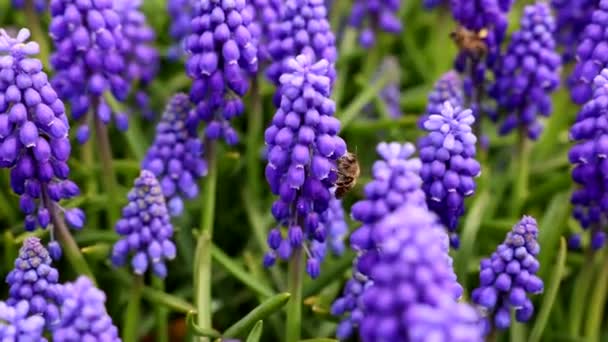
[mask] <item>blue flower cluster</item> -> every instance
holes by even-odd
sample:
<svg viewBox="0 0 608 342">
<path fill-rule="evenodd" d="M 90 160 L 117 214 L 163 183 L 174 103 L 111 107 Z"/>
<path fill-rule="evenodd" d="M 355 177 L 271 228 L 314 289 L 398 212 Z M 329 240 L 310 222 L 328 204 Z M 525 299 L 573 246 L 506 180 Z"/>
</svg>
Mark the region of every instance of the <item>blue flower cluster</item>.
<svg viewBox="0 0 608 342">
<path fill-rule="evenodd" d="M 439 216 L 442 222 L 452 234 L 451 239 L 452 246 L 458 247 L 459 243 L 458 237 L 455 233 L 459 219 L 464 213 L 464 199 L 472 195 L 476 187 L 474 179 L 480 175 L 481 169 L 479 162 L 475 159 L 476 151 L 476 139 L 471 127 L 475 120 L 472 111 L 468 109 L 454 108 L 446 101 L 440 113 L 430 114 L 422 126 L 430 133 L 419 140 L 418 145 L 423 165 L 420 174 L 424 183 L 423 188 L 426 194 L 429 208 Z"/>
<path fill-rule="evenodd" d="M 255 19 L 253 24 L 251 27 L 252 35 L 257 39 L 258 53 L 259 62 L 272 62 L 268 49 L 271 35 L 271 28 L 278 22 L 279 17 L 284 5 L 283 1 L 279 0 L 251 0 L 249 4 L 249 9 L 254 13 Z"/>
<path fill-rule="evenodd" d="M 68 179 L 70 170 L 67 162 L 71 152 L 71 147 L 68 135 L 69 127 L 64 105 L 49 82 L 41 62 L 34 57 L 40 51 L 36 42 L 26 42 L 30 35 L 27 29 L 20 30 L 16 38 L 10 37 L 5 31 L 0 29 L 0 167 L 10 168 L 10 184 L 12 189 L 20 198 L 20 210 L 26 214 L 25 229 L 29 231 L 33 230 L 38 226 L 45 228 L 51 223 L 52 217 L 58 218 L 59 210 L 63 210 L 66 220 L 75 228 L 82 228 L 84 221 L 84 213 L 79 209 L 64 210 L 57 203 L 61 200 L 71 198 L 79 194 L 79 188 L 75 183 Z"/>
<path fill-rule="evenodd" d="M 167 200 L 167 205 L 172 216 L 180 216 L 183 210 L 183 198 L 192 199 L 198 195 L 199 191 L 197 181 L 207 174 L 207 164 L 203 156 L 204 150 L 203 145 L 196 132 L 196 119 L 188 96 L 184 94 L 175 94 L 167 105 L 160 122 L 156 125 L 156 134 L 154 142 L 149 149 L 142 163 L 142 168 L 151 171 L 159 180 L 164 195 Z"/>
<path fill-rule="evenodd" d="M 244 112 L 244 105 L 241 98 L 249 89 L 249 76 L 257 71 L 258 63 L 256 40 L 250 29 L 253 19 L 253 13 L 248 9 L 244 0 L 236 1 L 203 1 L 196 6 L 194 17 L 191 24 L 192 30 L 186 41 L 186 50 L 189 54 L 186 66 L 187 73 L 193 80 L 190 95 L 191 100 L 196 106 L 196 112 L 199 118 L 207 123 L 206 134 L 207 139 L 216 139 L 223 138 L 230 146 L 238 143 L 238 134 L 230 124 L 230 120 Z"/>
<path fill-rule="evenodd" d="M 191 23 L 193 16 L 196 0 L 167 0 L 167 11 L 171 20 L 169 31 L 169 34 L 175 43 L 168 51 L 168 57 L 174 60 L 178 59 L 184 55 L 184 48 L 185 40 L 191 32 Z"/>
<path fill-rule="evenodd" d="M 562 45 L 563 51 L 563 55 L 564 61 L 570 61 L 574 59 L 576 55 L 576 47 L 586 26 L 591 20 L 592 14 L 597 5 L 598 0 L 551 0 L 551 5 L 554 11 L 556 18 L 556 23 L 557 27 L 555 36 L 558 44 Z"/>
<path fill-rule="evenodd" d="M 447 72 L 439 78 L 428 95 L 428 99 L 425 113 L 420 118 L 418 122 L 420 128 L 424 129 L 424 123 L 430 114 L 441 113 L 442 108 L 446 102 L 449 102 L 453 108 L 464 108 L 465 100 L 462 80 L 459 74 L 456 71 L 452 70 Z"/>
<path fill-rule="evenodd" d="M 285 63 L 286 73 L 281 76 L 281 104 L 265 134 L 265 140 L 268 152 L 268 162 L 265 173 L 272 192 L 280 197 L 272 205 L 272 212 L 279 225 L 288 228 L 287 238 L 283 239 L 279 228 L 273 229 L 269 234 L 268 242 L 271 249 L 266 255 L 264 263 L 268 266 L 274 264 L 276 257 L 286 260 L 292 256 L 292 249 L 306 247 L 306 242 L 324 242 L 327 235 L 326 227 L 322 223 L 322 217 L 329 208 L 332 188 L 337 178 L 336 169 L 336 160 L 346 153 L 346 144 L 338 135 L 341 123 L 334 116 L 335 104 L 330 97 L 329 61 L 323 59 L 313 64 L 308 55 L 301 55 Z M 313 255 L 309 255 L 307 268 L 312 277 L 317 277 L 319 260 Z"/>
<path fill-rule="evenodd" d="M 174 259 L 176 255 L 176 247 L 172 241 L 173 231 L 161 186 L 152 172 L 142 169 L 140 176 L 134 181 L 134 187 L 128 194 L 129 203 L 123 208 L 123 217 L 116 223 L 115 230 L 123 237 L 113 246 L 112 261 L 115 266 L 123 266 L 132 252 L 131 266 L 136 274 L 143 275 L 151 267 L 155 275 L 162 278 L 166 277 L 167 273 L 165 261 Z"/>
<path fill-rule="evenodd" d="M 556 45 L 553 36 L 555 29 L 555 23 L 548 5 L 544 3 L 526 6 L 522 17 L 520 30 L 513 34 L 507 50 L 500 60 L 500 66 L 496 71 L 496 80 L 490 92 L 497 102 L 501 111 L 505 112 L 506 116 L 499 129 L 501 134 L 506 134 L 518 127 L 525 131 L 530 139 L 537 140 L 542 130 L 541 124 L 538 120 L 538 115 L 548 116 L 552 113 L 551 94 L 558 88 L 560 81 L 561 59 L 556 50 Z"/>
<path fill-rule="evenodd" d="M 45 322 L 41 315 L 29 315 L 29 306 L 27 301 L 21 301 L 12 306 L 8 305 L 4 302 L 0 301 L 0 341 L 15 342 L 44 342 L 48 341 L 43 336 Z"/>
<path fill-rule="evenodd" d="M 531 317 L 534 311 L 533 304 L 526 294 L 537 294 L 543 292 L 543 282 L 536 274 L 540 266 L 537 257 L 540 247 L 537 241 L 538 231 L 536 220 L 529 216 L 524 216 L 520 222 L 514 226 L 508 234 L 503 244 L 500 244 L 490 258 L 482 259 L 480 266 L 480 286 L 471 293 L 473 301 L 487 310 L 488 318 L 487 329 L 493 326 L 499 329 L 505 329 L 509 327 L 511 322 L 511 316 L 510 309 L 515 309 L 516 319 L 520 322 L 527 322 Z"/>
<path fill-rule="evenodd" d="M 401 22 L 398 16 L 401 4 L 401 0 L 356 0 L 352 6 L 349 24 L 361 30 L 359 41 L 360 45 L 365 48 L 371 48 L 376 42 L 375 31 L 380 30 L 388 33 L 397 34 L 401 33 L 402 27 Z"/>
<path fill-rule="evenodd" d="M 33 5 L 36 12 L 41 13 L 45 11 L 47 7 L 48 0 L 33 0 Z M 27 0 L 12 0 L 11 2 L 13 7 L 17 8 L 22 9 L 26 7 L 26 4 Z"/>
</svg>

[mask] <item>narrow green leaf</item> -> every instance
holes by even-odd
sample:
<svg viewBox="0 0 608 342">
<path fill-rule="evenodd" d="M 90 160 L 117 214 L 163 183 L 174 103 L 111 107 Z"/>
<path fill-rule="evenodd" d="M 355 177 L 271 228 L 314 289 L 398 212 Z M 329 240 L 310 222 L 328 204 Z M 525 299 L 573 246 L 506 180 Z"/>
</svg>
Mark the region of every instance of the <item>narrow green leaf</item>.
<svg viewBox="0 0 608 342">
<path fill-rule="evenodd" d="M 263 321 L 259 320 L 255 325 L 250 332 L 247 338 L 246 342 L 259 342 L 260 340 L 263 329 Z"/>
<path fill-rule="evenodd" d="M 213 338 L 221 338 L 221 333 L 211 328 L 202 328 L 197 325 L 195 321 L 196 311 L 188 311 L 186 318 L 186 324 L 190 332 L 195 335 L 198 336 Z"/>
<path fill-rule="evenodd" d="M 256 322 L 265 318 L 278 311 L 287 304 L 291 295 L 288 293 L 281 293 L 270 298 L 254 309 L 226 330 L 224 334 L 225 337 L 237 337 L 241 336 Z"/>
<path fill-rule="evenodd" d="M 219 265 L 253 291 L 262 296 L 266 297 L 270 297 L 274 294 L 272 289 L 268 288 L 256 279 L 235 262 L 220 249 L 216 245 L 211 245 L 211 254 L 213 258 Z"/>
<path fill-rule="evenodd" d="M 582 267 L 574 282 L 571 297 L 569 302 L 568 329 L 569 334 L 573 336 L 582 336 L 581 331 L 582 324 L 587 308 L 587 300 L 589 296 L 589 290 L 595 273 L 595 269 L 593 259 L 594 254 L 587 253 Z"/>
<path fill-rule="evenodd" d="M 299 342 L 338 342 L 338 340 L 329 338 L 313 338 L 315 339 L 310 339 L 302 340 Z"/>
<path fill-rule="evenodd" d="M 560 246 L 556 262 L 551 271 L 552 275 L 544 295 L 540 310 L 528 341 L 531 342 L 535 342 L 540 341 L 547 324 L 550 314 L 560 286 L 565 269 L 567 250 L 567 244 L 565 238 L 560 238 Z"/>
<path fill-rule="evenodd" d="M 608 292 L 608 286 L 605 285 L 608 283 L 608 253 L 604 252 L 602 264 L 597 277 L 594 283 L 593 291 L 591 293 L 591 297 L 588 304 L 585 331 L 585 338 L 589 341 L 600 341 L 600 327 L 603 320 L 604 308 Z"/>
<path fill-rule="evenodd" d="M 538 240 L 541 250 L 538 258 L 541 265 L 549 265 L 554 258 L 559 246 L 559 240 L 566 228 L 567 219 L 570 214 L 570 209 L 569 192 L 563 192 L 554 196 L 548 206 L 540 223 Z M 547 267 L 541 267 L 540 272 L 541 279 L 547 279 L 551 269 Z"/>
</svg>

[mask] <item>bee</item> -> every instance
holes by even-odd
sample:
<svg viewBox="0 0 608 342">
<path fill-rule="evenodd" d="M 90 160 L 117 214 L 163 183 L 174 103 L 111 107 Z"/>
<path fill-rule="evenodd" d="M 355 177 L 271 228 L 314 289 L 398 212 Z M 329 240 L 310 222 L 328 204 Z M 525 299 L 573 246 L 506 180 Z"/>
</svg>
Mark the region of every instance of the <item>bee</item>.
<svg viewBox="0 0 608 342">
<path fill-rule="evenodd" d="M 360 174 L 360 168 L 357 156 L 350 152 L 348 152 L 337 160 L 337 173 L 338 177 L 336 183 L 335 182 L 336 187 L 335 196 L 339 199 L 343 197 L 347 193 L 354 188 L 357 182 L 358 178 Z"/>
<path fill-rule="evenodd" d="M 450 35 L 460 50 L 466 53 L 471 55 L 473 58 L 478 59 L 484 56 L 488 51 L 488 47 L 485 41 L 488 35 L 488 30 L 484 28 L 477 32 L 469 30 L 461 26 L 454 30 Z"/>
</svg>

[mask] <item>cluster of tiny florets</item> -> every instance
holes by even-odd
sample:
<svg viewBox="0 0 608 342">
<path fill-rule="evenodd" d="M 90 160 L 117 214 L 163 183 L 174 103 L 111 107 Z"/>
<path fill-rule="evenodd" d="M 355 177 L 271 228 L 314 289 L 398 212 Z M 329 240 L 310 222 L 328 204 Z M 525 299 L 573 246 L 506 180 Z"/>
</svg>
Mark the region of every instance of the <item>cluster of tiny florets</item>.
<svg viewBox="0 0 608 342">
<path fill-rule="evenodd" d="M 398 16 L 401 5 L 401 0 L 356 0 L 353 4 L 349 21 L 350 25 L 361 30 L 359 38 L 359 42 L 363 48 L 370 48 L 375 44 L 376 38 L 376 31 L 380 30 L 392 34 L 397 34 L 401 32 L 402 26 Z"/>
</svg>

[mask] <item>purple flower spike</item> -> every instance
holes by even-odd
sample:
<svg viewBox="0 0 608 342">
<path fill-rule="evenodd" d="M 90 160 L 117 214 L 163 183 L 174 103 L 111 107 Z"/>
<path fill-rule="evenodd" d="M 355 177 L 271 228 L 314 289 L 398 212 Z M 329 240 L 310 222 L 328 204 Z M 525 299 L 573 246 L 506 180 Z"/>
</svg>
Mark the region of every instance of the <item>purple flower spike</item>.
<svg viewBox="0 0 608 342">
<path fill-rule="evenodd" d="M 464 213 L 464 199 L 472 195 L 475 191 L 475 178 L 479 176 L 481 171 L 480 165 L 475 159 L 477 139 L 473 133 L 471 127 L 475 120 L 471 110 L 467 109 L 454 108 L 449 102 L 445 102 L 441 112 L 429 115 L 423 125 L 428 134 L 419 140 L 418 145 L 423 166 L 420 173 L 429 208 L 439 216 L 443 225 L 447 227 L 452 234 L 451 238 L 453 247 L 458 247 L 458 239 L 455 234 L 459 219 Z"/>
<path fill-rule="evenodd" d="M 155 275 L 161 278 L 166 277 L 167 270 L 164 261 L 174 259 L 176 255 L 176 247 L 172 241 L 173 231 L 165 201 L 161 187 L 153 173 L 147 170 L 142 170 L 140 176 L 135 180 L 133 189 L 128 194 L 129 203 L 123 209 L 123 217 L 115 224 L 115 231 L 123 237 L 113 246 L 112 261 L 115 266 L 121 266 L 125 264 L 131 253 L 132 257 L 131 264 L 135 274 L 142 275 L 151 267 Z"/>
<path fill-rule="evenodd" d="M 324 59 L 313 64 L 308 55 L 301 55 L 285 63 L 287 72 L 281 76 L 281 104 L 273 119 L 271 126 L 265 131 L 265 140 L 268 152 L 268 163 L 266 167 L 266 178 L 273 194 L 279 196 L 272 206 L 272 213 L 279 225 L 287 228 L 289 244 L 277 243 L 277 230 L 272 231 L 273 238 L 269 240 L 270 251 L 267 257 L 267 265 L 278 256 L 282 259 L 289 259 L 292 254 L 291 248 L 306 248 L 310 258 L 316 258 L 308 246 L 315 241 L 323 243 L 327 235 L 328 212 L 332 196 L 330 191 L 336 180 L 336 160 L 346 153 L 346 144 L 338 135 L 341 123 L 334 117 L 335 105 L 330 96 L 329 62 Z M 303 240 L 291 238 L 295 229 L 301 229 L 303 233 Z M 308 270 L 315 270 L 316 265 L 312 266 Z"/>
<path fill-rule="evenodd" d="M 593 97 L 593 92 L 592 83 L 595 77 L 600 74 L 605 67 L 608 67 L 608 41 L 604 38 L 603 29 L 608 23 L 608 0 L 600 0 L 589 21 L 583 32 L 579 37 L 578 41 L 579 43 L 576 52 L 576 58 L 577 62 L 569 80 L 572 100 L 577 104 L 582 105 Z"/>
<path fill-rule="evenodd" d="M 608 127 L 604 124 L 605 114 L 608 109 L 608 69 L 604 69 L 595 79 L 593 83 L 594 94 L 592 99 L 585 104 L 579 112 L 575 122 L 570 131 L 570 138 L 576 143 L 569 152 L 569 160 L 574 166 L 572 173 L 572 179 L 581 186 L 573 192 L 571 201 L 574 206 L 573 215 L 580 223 L 584 230 L 592 230 L 592 246 L 594 250 L 603 247 L 604 222 L 608 216 L 605 203 L 608 199 L 605 179 L 608 172 L 606 161 L 608 154 Z"/>
<path fill-rule="evenodd" d="M 336 76 L 336 71 L 334 65 L 337 59 L 337 52 L 335 38 L 327 18 L 327 9 L 323 1 L 315 0 L 284 0 L 281 8 L 278 21 L 270 25 L 270 40 L 268 44 L 268 50 L 273 62 L 267 71 L 268 77 L 277 85 L 281 84 L 280 79 L 282 74 L 288 72 L 290 68 L 287 64 L 291 59 L 302 54 L 306 54 L 312 63 L 325 58 L 329 65 L 328 75 L 333 83 Z"/>
<path fill-rule="evenodd" d="M 353 5 L 351 12 L 349 23 L 352 26 L 361 30 L 359 38 L 359 42 L 362 47 L 367 49 L 372 47 L 375 43 L 375 32 L 380 30 L 392 34 L 399 34 L 402 30 L 401 22 L 398 14 L 401 4 L 401 0 L 356 0 Z"/>
<path fill-rule="evenodd" d="M 176 94 L 169 102 L 159 124 L 157 125 L 155 141 L 149 149 L 142 163 L 142 168 L 151 171 L 159 180 L 163 193 L 167 201 L 167 205 L 172 216 L 180 216 L 183 209 L 183 198 L 192 199 L 198 195 L 198 188 L 197 181 L 207 173 L 207 164 L 203 157 L 204 149 L 203 145 L 196 133 L 196 120 L 188 96 L 184 94 Z"/>
<path fill-rule="evenodd" d="M 536 220 L 529 216 L 524 216 L 520 222 L 513 227 L 502 244 L 500 244 L 490 258 L 482 259 L 480 266 L 480 286 L 472 292 L 472 300 L 486 310 L 490 321 L 487 327 L 492 326 L 502 330 L 510 327 L 510 310 L 514 308 L 516 319 L 520 322 L 527 322 L 532 316 L 534 309 L 532 302 L 527 298 L 527 294 L 537 294 L 543 292 L 543 282 L 536 274 L 540 266 L 537 257 L 540 247 L 537 241 L 538 231 Z"/>
<path fill-rule="evenodd" d="M 16 38 L 10 37 L 5 31 L 0 29 L 0 167 L 10 168 L 10 184 L 13 191 L 20 196 L 20 208 L 26 214 L 25 227 L 29 232 L 38 226 L 45 228 L 51 224 L 51 216 L 58 216 L 61 209 L 58 204 L 60 200 L 73 198 L 80 193 L 76 184 L 69 180 L 69 168 L 67 163 L 71 150 L 68 134 L 69 126 L 63 102 L 59 99 L 54 89 L 49 83 L 40 61 L 34 57 L 40 51 L 36 42 L 26 42 L 30 35 L 27 29 L 20 30 Z"/>
<path fill-rule="evenodd" d="M 21 301 L 12 306 L 0 301 L 0 340 L 5 341 L 14 341 L 16 342 L 27 341 L 46 342 L 47 341 L 43 336 L 45 321 L 43 317 L 39 315 L 34 315 L 30 314 L 30 308 L 27 301 Z"/>
<path fill-rule="evenodd" d="M 26 301 L 29 309 L 28 315 L 41 315 L 48 327 L 52 327 L 59 321 L 59 312 L 56 304 L 59 300 L 57 287 L 58 281 L 58 271 L 50 265 L 52 261 L 48 251 L 44 247 L 41 243 L 39 238 L 35 237 L 28 237 L 25 241 L 14 264 L 15 268 L 6 276 L 6 281 L 9 286 L 9 298 L 6 303 L 12 306 L 18 306 L 20 301 Z"/>
<path fill-rule="evenodd" d="M 70 101 L 73 119 L 89 123 L 93 120 L 83 119 L 90 112 L 95 118 L 106 124 L 111 120 L 112 112 L 103 99 L 103 93 L 110 92 L 119 101 L 125 101 L 130 91 L 130 80 L 124 77 L 127 67 L 121 48 L 126 45 L 121 16 L 113 7 L 112 1 L 102 1 L 75 3 L 71 0 L 51 0 L 50 6 L 52 19 L 49 30 L 50 35 L 54 42 L 56 49 L 49 61 L 57 72 L 52 82 L 62 98 Z"/>
<path fill-rule="evenodd" d="M 58 342 L 85 341 L 97 341 L 120 342 L 121 340 L 118 335 L 118 330 L 113 323 L 111 318 L 108 314 L 105 307 L 106 296 L 102 291 L 96 288 L 88 278 L 84 276 L 80 276 L 75 282 L 62 285 L 60 289 L 62 299 L 60 308 L 61 316 L 61 321 L 59 325 L 52 333 L 53 341 Z"/>
<path fill-rule="evenodd" d="M 428 118 L 429 115 L 435 113 L 440 113 L 445 102 L 449 102 L 453 108 L 463 108 L 465 103 L 462 79 L 458 73 L 452 70 L 447 72 L 434 84 L 433 89 L 429 92 L 427 105 L 424 116 L 423 114 L 419 121 L 419 128 L 424 129 L 424 123 Z"/>
<path fill-rule="evenodd" d="M 363 341 L 427 341 L 430 335 L 438 341 L 483 341 L 480 320 L 473 308 L 464 304 L 456 304 L 462 290 L 456 279 L 448 251 L 449 245 L 448 236 L 433 214 L 424 207 L 406 204 L 377 223 L 371 237 L 378 248 L 369 252 L 367 268 L 371 285 L 362 293 L 362 318 L 360 323 L 359 334 Z"/>
<path fill-rule="evenodd" d="M 496 69 L 496 81 L 489 94 L 496 99 L 499 107 L 506 115 L 499 129 L 500 134 L 506 134 L 518 127 L 522 128 L 531 140 L 537 140 L 543 128 L 538 120 L 539 115 L 548 116 L 552 113 L 551 94 L 559 87 L 561 67 L 561 59 L 556 50 L 556 45 L 553 36 L 555 25 L 549 6 L 543 2 L 538 4 L 526 6 L 522 17 L 520 30 L 513 34 L 507 51 L 500 59 L 501 67 Z"/>
<path fill-rule="evenodd" d="M 250 12 L 254 13 L 255 19 L 251 27 L 252 35 L 258 40 L 257 44 L 258 48 L 258 57 L 260 62 L 271 62 L 271 57 L 269 51 L 269 45 L 271 38 L 271 28 L 278 22 L 279 17 L 284 5 L 284 1 L 278 0 L 252 0 L 248 3 Z"/>
<path fill-rule="evenodd" d="M 581 36 L 586 26 L 591 20 L 592 14 L 597 5 L 598 0 L 551 0 L 551 5 L 555 13 L 557 26 L 556 39 L 559 45 L 564 49 L 563 54 L 564 61 L 570 61 L 574 59 L 576 55 L 576 46 L 581 40 Z"/>
<path fill-rule="evenodd" d="M 423 5 L 425 9 L 429 10 L 439 6 L 447 4 L 449 2 L 446 0 L 423 0 Z"/>
<path fill-rule="evenodd" d="M 195 16 L 191 23 L 193 31 L 186 40 L 186 49 L 189 55 L 186 65 L 187 74 L 194 80 L 190 93 L 190 99 L 195 104 L 198 117 L 207 123 L 206 134 L 208 139 L 217 139 L 222 138 L 230 145 L 238 144 L 238 137 L 236 132 L 230 124 L 231 119 L 242 114 L 244 110 L 244 105 L 241 98 L 249 89 L 249 76 L 257 72 L 258 64 L 258 53 L 256 43 L 251 31 L 253 13 L 248 9 L 244 0 L 228 1 L 213 0 L 200 2 L 195 8 Z"/>
<path fill-rule="evenodd" d="M 185 53 L 184 48 L 185 40 L 191 32 L 191 23 L 194 14 L 195 0 L 168 0 L 167 5 L 167 11 L 171 20 L 169 31 L 169 34 L 176 43 L 169 49 L 168 54 L 169 58 L 175 60 L 181 58 Z"/>
<path fill-rule="evenodd" d="M 37 13 L 43 13 L 47 8 L 47 0 L 33 0 L 33 6 Z M 26 0 L 12 0 L 11 2 L 14 8 L 20 9 L 24 9 L 26 5 Z"/>
</svg>

